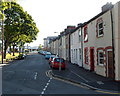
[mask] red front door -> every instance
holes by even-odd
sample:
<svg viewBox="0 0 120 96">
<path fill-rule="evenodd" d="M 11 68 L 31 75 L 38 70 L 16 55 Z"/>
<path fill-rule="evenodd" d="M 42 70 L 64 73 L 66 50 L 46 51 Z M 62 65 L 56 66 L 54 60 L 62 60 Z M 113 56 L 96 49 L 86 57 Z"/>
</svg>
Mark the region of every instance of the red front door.
<svg viewBox="0 0 120 96">
<path fill-rule="evenodd" d="M 94 49 L 92 47 L 90 50 L 90 71 L 94 71 Z"/>
</svg>

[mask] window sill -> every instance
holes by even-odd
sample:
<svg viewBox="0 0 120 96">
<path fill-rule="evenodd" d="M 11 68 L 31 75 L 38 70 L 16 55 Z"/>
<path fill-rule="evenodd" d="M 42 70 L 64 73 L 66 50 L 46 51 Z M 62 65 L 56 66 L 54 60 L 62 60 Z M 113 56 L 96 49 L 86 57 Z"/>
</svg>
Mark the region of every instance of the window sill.
<svg viewBox="0 0 120 96">
<path fill-rule="evenodd" d="M 104 36 L 105 35 L 101 35 L 97 36 L 97 38 L 100 38 Z"/>
<path fill-rule="evenodd" d="M 106 65 L 102 64 L 98 64 L 98 66 L 104 67 Z"/>
</svg>

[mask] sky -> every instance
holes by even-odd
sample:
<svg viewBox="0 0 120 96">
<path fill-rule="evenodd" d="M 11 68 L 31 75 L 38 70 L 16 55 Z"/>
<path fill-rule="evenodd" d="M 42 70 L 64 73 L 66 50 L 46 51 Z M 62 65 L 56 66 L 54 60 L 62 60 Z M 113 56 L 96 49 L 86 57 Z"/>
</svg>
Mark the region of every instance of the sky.
<svg viewBox="0 0 120 96">
<path fill-rule="evenodd" d="M 114 4 L 118 2 L 120 0 L 19 0 L 18 2 L 23 8 L 26 11 L 31 15 L 37 25 L 37 26 L 40 31 L 37 37 L 37 40 L 30 44 L 29 46 L 38 46 L 40 44 L 44 44 L 43 42 L 43 38 L 46 38 L 48 36 L 55 36 L 59 35 L 59 33 L 63 31 L 68 25 L 72 25 L 77 26 L 78 23 L 83 23 L 89 20 L 93 17 L 100 13 L 101 11 L 101 7 L 107 3 L 108 2 L 112 2 L 112 4 Z M 55 32 L 57 33 L 54 33 Z"/>
</svg>

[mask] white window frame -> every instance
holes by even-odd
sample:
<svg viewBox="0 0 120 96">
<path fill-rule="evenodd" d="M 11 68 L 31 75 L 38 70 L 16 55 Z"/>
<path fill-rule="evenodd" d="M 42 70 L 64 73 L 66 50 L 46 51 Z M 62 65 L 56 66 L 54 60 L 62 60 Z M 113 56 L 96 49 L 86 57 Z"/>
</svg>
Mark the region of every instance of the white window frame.
<svg viewBox="0 0 120 96">
<path fill-rule="evenodd" d="M 103 22 L 102 21 L 98 23 L 98 37 L 100 37 L 104 35 L 104 33 L 103 28 L 104 30 L 103 26 Z M 99 28 L 99 26 L 102 22 L 102 28 Z M 103 32 L 103 34 L 100 34 L 101 29 Z"/>
<path fill-rule="evenodd" d="M 81 38 L 82 34 L 81 28 L 79 31 L 78 29 L 78 34 L 79 42 L 81 42 Z"/>
<path fill-rule="evenodd" d="M 85 42 L 88 41 L 88 27 L 86 27 L 86 34 L 84 40 Z M 85 33 L 84 32 L 84 34 L 85 34 Z"/>
<path fill-rule="evenodd" d="M 88 50 L 89 52 L 88 48 L 84 49 L 86 50 L 85 59 L 86 57 L 85 64 L 89 64 L 89 56 L 88 58 L 89 54 Z"/>
<path fill-rule="evenodd" d="M 79 58 L 81 61 L 82 57 L 81 52 L 81 48 L 79 48 Z"/>
<path fill-rule="evenodd" d="M 98 65 L 103 66 L 104 64 L 104 51 L 102 50 L 98 50 Z M 100 57 L 100 53 L 103 52 L 103 57 Z M 100 64 L 100 59 L 103 59 L 103 65 L 101 62 Z"/>
</svg>

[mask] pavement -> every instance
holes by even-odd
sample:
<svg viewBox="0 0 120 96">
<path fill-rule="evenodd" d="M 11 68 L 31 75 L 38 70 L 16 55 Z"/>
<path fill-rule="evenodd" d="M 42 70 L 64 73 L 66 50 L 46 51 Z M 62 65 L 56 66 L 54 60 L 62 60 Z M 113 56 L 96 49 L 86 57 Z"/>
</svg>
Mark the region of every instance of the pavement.
<svg viewBox="0 0 120 96">
<path fill-rule="evenodd" d="M 99 75 L 94 72 L 90 72 L 90 71 L 80 67 L 74 64 L 70 63 L 68 63 L 67 66 L 68 67 L 64 70 L 58 71 L 60 70 L 53 69 L 52 72 L 53 76 L 63 79 L 68 80 L 74 83 L 81 84 L 88 87 L 93 90 L 104 90 L 112 92 L 116 92 L 120 94 L 120 82 L 117 82 L 109 78 L 105 77 Z"/>
</svg>

